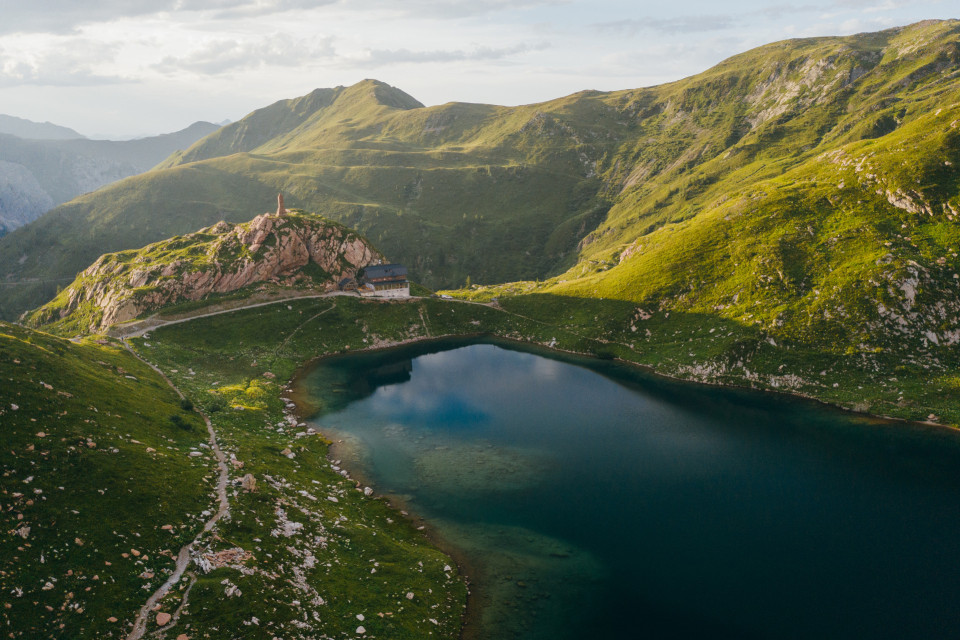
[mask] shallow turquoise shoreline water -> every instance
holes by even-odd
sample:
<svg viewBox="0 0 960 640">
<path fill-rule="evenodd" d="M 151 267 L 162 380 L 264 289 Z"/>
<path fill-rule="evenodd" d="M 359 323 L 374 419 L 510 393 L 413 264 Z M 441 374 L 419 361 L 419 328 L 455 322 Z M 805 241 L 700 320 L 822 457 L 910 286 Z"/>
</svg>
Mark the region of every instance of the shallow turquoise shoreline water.
<svg viewBox="0 0 960 640">
<path fill-rule="evenodd" d="M 397 495 L 480 568 L 481 638 L 649 637 L 654 638 L 913 638 L 952 637 L 960 628 L 960 551 L 953 542 L 960 523 L 960 435 L 943 429 L 863 418 L 784 396 L 675 383 L 618 363 L 534 354 L 505 343 L 442 341 L 386 351 L 331 358 L 318 364 L 302 380 L 323 410 L 314 420 L 320 429 L 347 443 L 345 463 L 369 478 L 379 492 Z"/>
</svg>

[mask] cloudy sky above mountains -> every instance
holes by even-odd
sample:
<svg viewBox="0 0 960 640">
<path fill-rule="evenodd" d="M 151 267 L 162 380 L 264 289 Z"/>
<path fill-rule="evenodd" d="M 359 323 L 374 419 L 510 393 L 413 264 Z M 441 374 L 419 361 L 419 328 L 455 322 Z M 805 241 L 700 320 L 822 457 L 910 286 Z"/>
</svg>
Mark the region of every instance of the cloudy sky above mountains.
<svg viewBox="0 0 960 640">
<path fill-rule="evenodd" d="M 142 135 L 178 130 L 197 120 L 237 120 L 250 111 L 280 99 L 300 96 L 315 88 L 349 84 L 372 77 L 399 87 L 429 106 L 455 100 L 511 105 L 542 101 L 586 89 L 612 90 L 659 84 L 697 73 L 732 55 L 762 44 L 788 38 L 873 31 L 926 19 L 954 17 L 955 3 L 944 0 L 744 0 L 722 3 L 704 0 L 647 1 L 643 0 L 157 0 L 0 0 L 0 113 L 69 126 L 86 135 Z"/>
</svg>

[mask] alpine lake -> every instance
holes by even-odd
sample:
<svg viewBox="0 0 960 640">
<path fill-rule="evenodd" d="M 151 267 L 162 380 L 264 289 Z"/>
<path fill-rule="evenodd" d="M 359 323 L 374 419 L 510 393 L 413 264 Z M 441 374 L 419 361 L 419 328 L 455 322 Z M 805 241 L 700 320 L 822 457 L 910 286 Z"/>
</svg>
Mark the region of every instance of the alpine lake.
<svg viewBox="0 0 960 640">
<path fill-rule="evenodd" d="M 960 636 L 960 433 L 944 428 L 867 418 L 785 395 L 679 383 L 618 362 L 581 358 L 493 339 L 437 341 L 324 359 L 309 367 L 298 380 L 299 393 L 320 410 L 309 421 L 336 443 L 332 454 L 357 477 L 416 516 L 456 559 L 471 580 L 472 598 L 463 636 L 482 639 L 697 638 L 783 639 L 864 638 L 943 638 Z"/>
</svg>

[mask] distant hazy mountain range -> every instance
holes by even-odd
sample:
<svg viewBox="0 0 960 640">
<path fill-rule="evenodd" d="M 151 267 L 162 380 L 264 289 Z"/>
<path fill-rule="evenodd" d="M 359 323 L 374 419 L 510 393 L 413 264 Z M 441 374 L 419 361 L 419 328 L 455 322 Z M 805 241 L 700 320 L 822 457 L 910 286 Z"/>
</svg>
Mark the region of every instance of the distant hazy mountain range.
<svg viewBox="0 0 960 640">
<path fill-rule="evenodd" d="M 13 135 L 21 138 L 39 140 L 61 140 L 84 139 L 82 135 L 72 129 L 47 122 L 39 123 L 25 119 L 7 115 L 0 114 L 0 134 Z"/>
<path fill-rule="evenodd" d="M 9 116 L 0 116 L 0 235 L 32 221 L 53 207 L 113 182 L 148 170 L 175 151 L 186 148 L 217 129 L 217 125 L 205 122 L 198 122 L 179 132 L 128 141 L 89 140 L 70 129 L 47 123 L 40 124 Z"/>
</svg>

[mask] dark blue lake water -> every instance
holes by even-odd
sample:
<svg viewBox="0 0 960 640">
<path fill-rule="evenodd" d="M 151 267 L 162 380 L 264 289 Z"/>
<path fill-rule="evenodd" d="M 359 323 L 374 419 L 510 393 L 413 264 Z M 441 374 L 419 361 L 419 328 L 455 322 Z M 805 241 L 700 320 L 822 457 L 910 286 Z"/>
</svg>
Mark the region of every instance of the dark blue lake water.
<svg viewBox="0 0 960 640">
<path fill-rule="evenodd" d="M 550 356 L 490 343 L 439 342 L 388 351 L 331 358 L 320 363 L 302 381 L 322 410 L 312 421 L 333 438 L 344 440 L 337 454 L 380 492 L 398 496 L 466 559 L 479 607 L 467 627 L 473 638 L 699 638 L 786 639 L 960 637 L 960 434 L 948 430 L 861 418 L 788 397 L 673 383 L 616 363 Z"/>
</svg>

